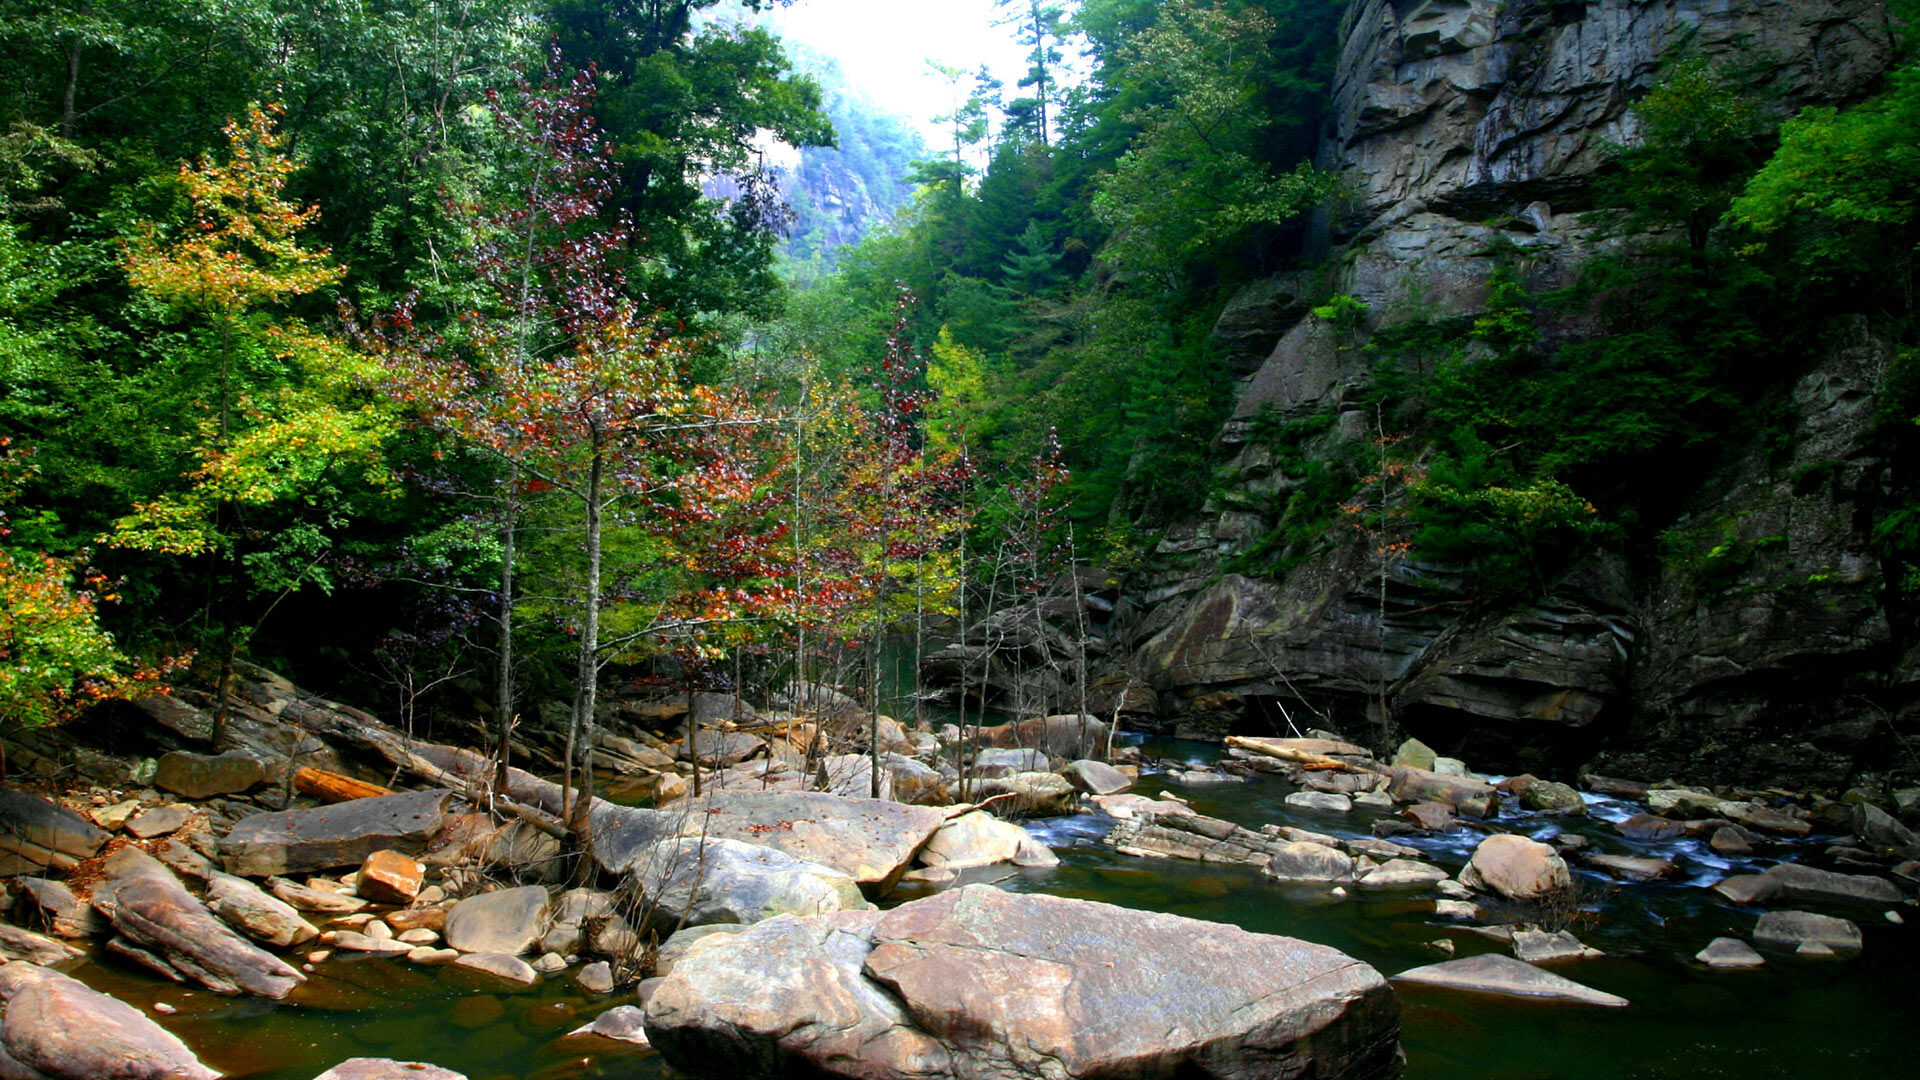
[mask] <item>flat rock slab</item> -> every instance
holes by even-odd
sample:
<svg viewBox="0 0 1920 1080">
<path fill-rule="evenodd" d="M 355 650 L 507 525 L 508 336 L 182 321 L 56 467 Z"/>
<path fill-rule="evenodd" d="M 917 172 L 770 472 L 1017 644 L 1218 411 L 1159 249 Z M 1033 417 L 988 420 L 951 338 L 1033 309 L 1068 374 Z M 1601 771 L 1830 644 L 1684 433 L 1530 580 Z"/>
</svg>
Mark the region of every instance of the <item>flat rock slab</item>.
<svg viewBox="0 0 1920 1080">
<path fill-rule="evenodd" d="M 1804 951 L 1809 945 L 1816 946 L 1827 955 L 1850 955 L 1860 952 L 1863 947 L 1863 938 L 1857 925 L 1850 920 L 1802 911 L 1775 911 L 1762 914 L 1754 930 L 1753 939 L 1756 943 L 1781 950 Z"/>
<path fill-rule="evenodd" d="M 1633 882 L 1649 882 L 1671 877 L 1678 872 L 1678 866 L 1669 860 L 1631 856 L 1597 854 L 1586 856 L 1584 862 L 1618 879 Z"/>
<path fill-rule="evenodd" d="M 675 1069 L 701 1078 L 830 1073 L 870 1078 L 1021 1077 L 1313 1076 L 1322 1080 L 1370 1080 L 1398 1075 L 1399 1003 L 1375 970 L 1331 948 L 1212 923 L 1079 900 L 1008 893 L 976 884 L 881 912 L 845 912 L 809 918 L 781 918 L 698 942 L 647 999 L 647 1035 Z"/>
<path fill-rule="evenodd" d="M 174 804 L 149 810 L 125 823 L 126 832 L 139 839 L 148 839 L 172 833 L 183 827 L 197 815 L 194 807 L 184 804 Z"/>
<path fill-rule="evenodd" d="M 108 835 L 83 816 L 65 807 L 33 795 L 8 788 L 0 788 L 0 876 L 30 873 L 42 868 L 69 869 L 79 861 L 96 853 L 107 842 Z"/>
<path fill-rule="evenodd" d="M 397 1061 L 392 1059 L 356 1058 L 346 1060 L 315 1077 L 314 1080 L 469 1080 L 464 1074 L 426 1063 Z"/>
<path fill-rule="evenodd" d="M 204 799 L 219 795 L 243 793 L 265 782 L 266 772 L 262 762 L 248 754 L 234 753 L 203 755 L 177 751 L 162 755 L 158 761 L 153 781 L 155 787 L 192 799 Z"/>
<path fill-rule="evenodd" d="M 236 824 L 221 846 L 229 873 L 257 877 L 359 865 L 373 852 L 388 848 L 408 852 L 420 852 L 444 823 L 450 791 L 420 791 L 356 800 L 318 808 L 257 814 Z"/>
<path fill-rule="evenodd" d="M 53 1080 L 216 1080 L 221 1074 L 203 1064 L 184 1043 L 136 1009 L 64 975 L 29 963 L 0 964 L 0 1002 L 4 1002 L 4 1018 L 0 1018 L 0 1075 L 43 1077 Z M 22 1074 L 8 1069 L 15 1063 L 34 1071 Z"/>
<path fill-rule="evenodd" d="M 0 962 L 19 961 L 42 966 L 56 965 L 81 956 L 81 951 L 60 941 L 8 924 L 0 923 Z"/>
<path fill-rule="evenodd" d="M 108 947 L 177 981 L 197 983 L 219 994 L 249 993 L 276 999 L 284 997 L 305 978 L 282 960 L 254 946 L 217 918 L 186 891 L 169 868 L 137 847 L 126 847 L 105 861 L 105 879 L 95 891 L 92 902 L 119 934 Z"/>
<path fill-rule="evenodd" d="M 1613 1007 L 1628 1006 L 1627 999 L 1596 990 L 1511 957 L 1498 954 L 1486 954 L 1412 969 L 1393 976 L 1395 982 L 1437 986 L 1490 993 Z"/>
<path fill-rule="evenodd" d="M 1331 813 L 1346 813 L 1352 810 L 1352 800 L 1348 795 L 1313 791 L 1301 791 L 1288 794 L 1283 801 L 1287 806 L 1299 809 Z"/>
<path fill-rule="evenodd" d="M 1810 900 L 1879 905 L 1900 904 L 1905 898 L 1899 887 L 1887 879 L 1874 876 L 1837 873 L 1793 863 L 1780 863 L 1766 870 L 1762 876 L 1779 884 L 1778 896 L 1788 900 Z"/>
</svg>

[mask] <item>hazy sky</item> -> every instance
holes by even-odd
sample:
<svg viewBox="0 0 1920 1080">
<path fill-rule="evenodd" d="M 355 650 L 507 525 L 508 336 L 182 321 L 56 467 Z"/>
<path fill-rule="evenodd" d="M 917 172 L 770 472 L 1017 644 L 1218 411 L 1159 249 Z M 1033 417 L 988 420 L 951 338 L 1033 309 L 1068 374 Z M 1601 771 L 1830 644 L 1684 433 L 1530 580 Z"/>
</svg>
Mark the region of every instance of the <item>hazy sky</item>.
<svg viewBox="0 0 1920 1080">
<path fill-rule="evenodd" d="M 849 79 L 884 109 L 920 123 L 933 146 L 941 145 L 942 137 L 929 120 L 950 107 L 948 83 L 928 71 L 927 60 L 971 70 L 986 62 L 1007 85 L 1009 98 L 1024 67 L 1024 48 L 1014 43 L 1012 28 L 993 25 L 999 13 L 992 0 L 801 0 L 789 7 L 776 10 L 772 23 L 784 35 L 838 58 Z"/>
</svg>

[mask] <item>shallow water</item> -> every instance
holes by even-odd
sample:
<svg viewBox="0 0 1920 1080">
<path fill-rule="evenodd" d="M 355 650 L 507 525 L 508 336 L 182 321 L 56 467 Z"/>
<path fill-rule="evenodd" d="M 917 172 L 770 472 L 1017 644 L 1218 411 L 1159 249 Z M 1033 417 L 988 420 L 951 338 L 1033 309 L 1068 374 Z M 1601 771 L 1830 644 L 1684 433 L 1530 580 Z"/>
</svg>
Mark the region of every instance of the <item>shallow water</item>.
<svg viewBox="0 0 1920 1080">
<path fill-rule="evenodd" d="M 1603 825 L 1635 812 L 1628 804 L 1589 795 L 1590 820 L 1508 816 L 1502 822 L 1542 839 L 1566 827 L 1587 834 L 1600 851 L 1674 858 L 1683 870 L 1674 883 L 1617 886 L 1577 869 L 1594 908 L 1576 932 L 1609 956 L 1555 967 L 1556 972 L 1631 1000 L 1625 1010 L 1556 1005 L 1412 986 L 1401 991 L 1408 1080 L 1837 1077 L 1912 1076 L 1905 1026 L 1920 1016 L 1914 928 L 1890 925 L 1874 910 L 1846 912 L 1866 933 L 1866 952 L 1851 961 L 1809 965 L 1774 959 L 1761 971 L 1714 973 L 1695 965 L 1690 957 L 1717 935 L 1746 936 L 1756 915 L 1721 902 L 1703 886 L 1747 865 L 1715 855 L 1700 841 L 1644 843 L 1622 839 Z M 629 995 L 589 1003 L 563 977 L 515 994 L 459 969 L 417 967 L 391 959 L 346 957 L 327 961 L 293 1004 L 227 999 L 163 983 L 109 959 L 86 963 L 75 975 L 140 1007 L 165 1000 L 181 1013 L 160 1019 L 212 1064 L 237 1077 L 306 1080 L 348 1056 L 379 1056 L 433 1062 L 474 1078 L 655 1078 L 670 1075 L 655 1056 L 558 1038 Z M 1335 901 L 1324 889 L 1276 885 L 1252 869 L 1123 856 L 1099 843 L 1111 822 L 1100 814 L 1027 822 L 1063 859 L 1056 869 L 996 873 L 1003 888 L 1081 898 L 1235 924 L 1256 932 L 1287 934 L 1341 949 L 1388 974 L 1447 958 L 1429 942 L 1451 939 L 1460 957 L 1497 949 L 1497 944 L 1432 915 L 1431 904 L 1406 893 Z M 1149 771 L 1136 792 L 1177 791 L 1199 811 L 1254 827 L 1274 822 L 1344 836 L 1367 836 L 1376 813 L 1318 814 L 1284 806 L 1293 786 L 1270 776 L 1243 783 L 1182 786 Z M 1464 831 L 1440 838 L 1402 838 L 1451 871 L 1463 865 L 1479 835 Z M 1149 755 L 1204 767 L 1217 757 L 1217 748 L 1168 740 L 1147 745 Z M 1770 849 L 1784 857 L 1814 858 L 1827 841 L 1817 837 Z"/>
</svg>

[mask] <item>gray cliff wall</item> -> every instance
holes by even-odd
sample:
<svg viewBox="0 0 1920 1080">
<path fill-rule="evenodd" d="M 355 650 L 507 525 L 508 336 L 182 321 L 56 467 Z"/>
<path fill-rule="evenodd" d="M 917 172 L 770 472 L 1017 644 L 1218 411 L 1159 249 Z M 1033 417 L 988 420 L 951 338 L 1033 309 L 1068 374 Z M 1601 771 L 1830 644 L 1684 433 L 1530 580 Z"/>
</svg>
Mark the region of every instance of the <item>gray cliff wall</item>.
<svg viewBox="0 0 1920 1080">
<path fill-rule="evenodd" d="M 1364 738 L 1382 680 L 1400 728 L 1499 768 L 1563 768 L 1601 754 L 1598 764 L 1655 778 L 1692 772 L 1717 778 L 1837 783 L 1857 771 L 1920 665 L 1902 658 L 1882 604 L 1885 583 L 1870 548 L 1871 503 L 1884 478 L 1868 439 L 1889 351 L 1861 326 L 1846 325 L 1829 355 L 1810 357 L 1792 396 L 1794 448 L 1787 464 L 1757 449 L 1713 480 L 1669 533 L 1683 547 L 1651 569 L 1622 553 L 1595 553 L 1523 608 L 1486 613 L 1461 602 L 1456 572 L 1414 559 L 1389 565 L 1384 583 L 1369 544 L 1339 523 L 1304 557 L 1265 577 L 1224 571 L 1282 524 L 1276 509 L 1310 471 L 1257 436 L 1260 422 L 1322 416 L 1325 428 L 1299 446 L 1306 459 L 1330 459 L 1375 433 L 1372 416 L 1342 405 L 1368 375 L 1370 359 L 1307 313 L 1316 298 L 1346 292 L 1368 303 L 1376 325 L 1414 316 L 1471 314 L 1485 304 L 1494 246 L 1518 252 L 1528 287 L 1559 286 L 1604 242 L 1580 222 L 1607 147 L 1635 139 L 1632 108 L 1672 49 L 1742 58 L 1783 108 L 1851 102 L 1872 91 L 1893 56 L 1886 12 L 1879 0 L 1593 0 L 1589 2 L 1356 0 L 1347 13 L 1322 166 L 1346 166 L 1356 181 L 1353 199 L 1322 222 L 1329 252 L 1322 269 L 1255 283 L 1229 305 L 1215 333 L 1222 350 L 1245 374 L 1236 410 L 1217 442 L 1225 483 L 1204 518 L 1169 530 L 1148 570 L 1130 580 L 1125 672 L 1109 672 L 1102 686 L 1134 685 L 1142 722 L 1193 733 L 1335 725 Z M 1701 574 L 1704 553 L 1729 542 L 1743 556 L 1735 576 Z"/>
</svg>

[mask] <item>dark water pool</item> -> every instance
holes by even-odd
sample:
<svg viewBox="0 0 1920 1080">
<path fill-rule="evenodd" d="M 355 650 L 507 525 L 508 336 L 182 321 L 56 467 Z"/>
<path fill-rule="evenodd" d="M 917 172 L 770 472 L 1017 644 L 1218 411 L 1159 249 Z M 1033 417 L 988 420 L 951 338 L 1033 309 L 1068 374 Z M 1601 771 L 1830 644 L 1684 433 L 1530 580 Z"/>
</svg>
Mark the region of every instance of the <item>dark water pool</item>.
<svg viewBox="0 0 1920 1080">
<path fill-rule="evenodd" d="M 1716 935 L 1746 936 L 1756 915 L 1722 903 L 1705 887 L 1737 865 L 1694 842 L 1643 844 L 1620 839 L 1602 824 L 1633 812 L 1622 804 L 1598 798 L 1587 823 L 1521 818 L 1523 829 L 1542 838 L 1565 826 L 1587 833 L 1600 850 L 1676 858 L 1684 872 L 1673 884 L 1609 886 L 1586 874 L 1595 907 L 1578 933 L 1609 956 L 1556 967 L 1557 972 L 1632 1001 L 1627 1009 L 1558 1006 L 1414 987 L 1402 991 L 1408 1080 L 1620 1080 L 1624 1078 L 1907 1077 L 1916 1074 L 1909 1025 L 1920 1021 L 1920 956 L 1912 926 L 1894 926 L 1874 910 L 1849 912 L 1866 934 L 1866 952 L 1851 961 L 1809 965 L 1778 961 L 1757 972 L 1708 973 L 1690 958 Z M 655 1056 L 559 1038 L 625 997 L 589 1003 L 563 977 L 524 993 L 502 993 L 463 970 L 415 967 L 388 959 L 348 957 L 324 963 L 296 1003 L 278 1004 L 189 993 L 108 961 L 87 964 L 75 975 L 140 1007 L 163 1000 L 181 1011 L 162 1020 L 217 1068 L 262 1080 L 306 1080 L 348 1056 L 377 1056 L 434 1062 L 481 1080 L 500 1078 L 656 1078 L 670 1075 Z M 1100 845 L 1106 818 L 1084 815 L 1028 823 L 1062 857 L 1059 868 L 1006 875 L 1000 886 L 1232 923 L 1253 931 L 1287 934 L 1339 948 L 1389 974 L 1446 958 L 1431 942 L 1450 939 L 1460 957 L 1500 946 L 1434 916 L 1429 903 L 1403 896 L 1334 900 L 1324 890 L 1279 886 L 1251 870 L 1128 857 Z M 1375 814 L 1319 815 L 1284 806 L 1291 785 L 1269 777 L 1242 784 L 1181 786 L 1149 773 L 1137 791 L 1176 790 L 1200 811 L 1252 827 L 1275 822 L 1347 836 L 1366 835 Z M 1450 838 L 1411 841 L 1448 870 L 1464 864 L 1476 837 L 1464 832 Z M 1165 742 L 1149 745 L 1149 753 L 1204 765 L 1217 751 L 1198 744 Z M 1825 843 L 1817 838 L 1772 853 L 1813 858 Z"/>
</svg>

